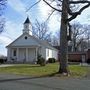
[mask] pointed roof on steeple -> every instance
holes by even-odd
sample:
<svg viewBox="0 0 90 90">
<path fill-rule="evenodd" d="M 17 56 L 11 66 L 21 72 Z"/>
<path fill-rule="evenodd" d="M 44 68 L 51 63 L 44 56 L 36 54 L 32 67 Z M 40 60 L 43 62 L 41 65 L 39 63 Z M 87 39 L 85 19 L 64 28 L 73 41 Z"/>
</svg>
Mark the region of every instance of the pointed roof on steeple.
<svg viewBox="0 0 90 90">
<path fill-rule="evenodd" d="M 27 18 L 24 23 L 24 24 L 29 23 L 31 23 L 28 17 Z"/>
</svg>

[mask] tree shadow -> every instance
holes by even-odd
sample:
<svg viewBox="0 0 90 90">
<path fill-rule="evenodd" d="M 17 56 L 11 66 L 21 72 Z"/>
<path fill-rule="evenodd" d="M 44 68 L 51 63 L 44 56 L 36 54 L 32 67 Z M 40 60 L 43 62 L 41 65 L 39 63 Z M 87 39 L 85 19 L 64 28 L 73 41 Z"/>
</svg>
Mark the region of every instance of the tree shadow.
<svg viewBox="0 0 90 90">
<path fill-rule="evenodd" d="M 39 77 L 24 77 L 22 78 L 17 78 L 5 79 L 0 80 L 0 84 L 2 82 L 8 82 L 13 81 L 24 80 L 37 78 Z"/>
<path fill-rule="evenodd" d="M 34 77 L 30 77 L 16 78 L 6 79 L 0 80 L 0 83 L 8 82 L 12 82 L 12 84 L 15 80 L 17 83 L 17 80 L 19 85 L 19 83 L 23 84 L 32 85 L 41 87 L 50 89 L 51 90 L 51 89 L 54 90 L 64 90 L 60 87 L 49 86 L 49 83 L 48 85 L 46 84 L 35 82 L 30 81 L 30 82 L 25 81 L 25 82 L 21 80 L 28 80 L 40 78 L 44 78 L 49 76 L 50 77 L 56 74 L 54 72 L 53 74 L 44 76 Z"/>
<path fill-rule="evenodd" d="M 51 77 L 55 76 L 57 73 L 58 72 L 50 74 L 40 76 L 36 76 L 28 77 L 23 77 L 19 78 L 21 77 L 17 78 L 19 77 L 15 78 L 5 79 L 0 80 L 0 83 L 3 82 L 17 81 L 22 80 L 26 80 L 39 78 L 41 78 Z"/>
</svg>

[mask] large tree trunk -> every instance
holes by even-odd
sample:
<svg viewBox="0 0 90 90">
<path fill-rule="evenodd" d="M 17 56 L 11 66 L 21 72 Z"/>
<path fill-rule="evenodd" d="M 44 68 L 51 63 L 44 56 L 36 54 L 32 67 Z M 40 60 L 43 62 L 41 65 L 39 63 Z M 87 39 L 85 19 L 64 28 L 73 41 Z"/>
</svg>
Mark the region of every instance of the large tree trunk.
<svg viewBox="0 0 90 90">
<path fill-rule="evenodd" d="M 84 10 L 90 6 L 90 1 L 89 0 L 58 0 L 59 1 L 60 1 L 60 5 L 59 3 L 57 4 L 61 6 L 60 7 L 60 9 L 53 7 L 51 3 L 47 2 L 49 0 L 43 0 L 47 5 L 48 5 L 54 10 L 62 13 L 61 18 L 61 25 L 60 40 L 60 55 L 59 59 L 60 57 L 60 62 L 59 73 L 67 73 L 68 75 L 68 62 L 67 64 L 68 60 L 68 48 L 67 33 L 67 26 L 70 24 L 68 23 L 77 17 L 77 16 L 81 14 L 83 10 Z M 76 12 L 72 11 L 73 7 L 72 9 L 68 6 L 73 5 L 78 5 L 79 4 L 85 4 L 83 5 L 82 6 L 79 10 L 74 11 Z M 68 13 L 70 15 L 68 18 Z M 53 0 L 53 1 L 57 1 L 57 0 Z M 51 12 L 51 14 L 50 17 L 52 14 Z M 40 0 L 38 0 L 40 1 L 42 1 Z M 62 7 L 62 10 L 61 8 Z M 61 4 L 62 3 L 62 5 Z"/>
<path fill-rule="evenodd" d="M 68 75 L 68 62 L 67 64 L 68 58 L 68 47 L 67 34 L 67 28 L 68 24 L 67 20 L 68 18 L 68 14 L 67 10 L 68 0 L 63 0 L 62 6 L 62 10 L 61 21 L 61 27 L 60 31 L 61 29 L 60 34 L 60 62 L 59 73 L 67 73 Z"/>
</svg>

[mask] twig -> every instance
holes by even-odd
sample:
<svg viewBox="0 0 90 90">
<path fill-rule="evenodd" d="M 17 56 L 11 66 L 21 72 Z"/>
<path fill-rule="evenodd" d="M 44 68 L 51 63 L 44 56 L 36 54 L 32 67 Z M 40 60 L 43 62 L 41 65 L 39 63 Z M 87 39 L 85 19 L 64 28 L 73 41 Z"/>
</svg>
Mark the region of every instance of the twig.
<svg viewBox="0 0 90 90">
<path fill-rule="evenodd" d="M 26 11 L 27 12 L 31 9 L 42 0 L 38 0 L 38 1 L 28 8 Z"/>
</svg>

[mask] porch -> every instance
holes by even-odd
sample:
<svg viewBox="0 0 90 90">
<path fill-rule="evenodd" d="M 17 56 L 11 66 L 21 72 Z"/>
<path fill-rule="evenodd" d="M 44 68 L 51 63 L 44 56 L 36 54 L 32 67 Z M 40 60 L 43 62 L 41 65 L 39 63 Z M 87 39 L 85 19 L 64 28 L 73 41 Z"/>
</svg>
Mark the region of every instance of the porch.
<svg viewBox="0 0 90 90">
<path fill-rule="evenodd" d="M 35 63 L 37 60 L 37 55 L 39 48 L 37 47 L 12 47 L 14 48 L 9 48 L 8 51 L 8 61 L 22 62 L 24 63 L 25 62 Z"/>
</svg>

